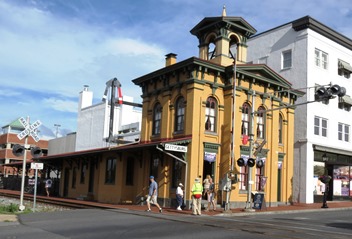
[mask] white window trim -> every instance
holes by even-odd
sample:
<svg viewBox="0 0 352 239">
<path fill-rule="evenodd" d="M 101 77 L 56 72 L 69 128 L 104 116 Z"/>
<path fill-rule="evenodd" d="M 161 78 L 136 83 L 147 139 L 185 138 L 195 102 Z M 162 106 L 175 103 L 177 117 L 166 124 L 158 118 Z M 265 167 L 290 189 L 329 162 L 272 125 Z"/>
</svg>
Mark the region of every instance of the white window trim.
<svg viewBox="0 0 352 239">
<path fill-rule="evenodd" d="M 339 141 L 348 142 L 350 141 L 350 125 L 349 125 L 342 123 L 339 122 L 338 125 L 338 139 Z M 342 130 L 340 132 L 339 126 L 341 126 Z M 348 130 L 348 132 L 346 132 L 346 131 L 346 126 Z M 347 137 L 347 141 L 346 139 Z"/>
<path fill-rule="evenodd" d="M 314 119 L 314 135 L 327 138 L 328 136 L 328 131 L 329 127 L 328 122 L 329 124 L 328 119 L 317 116 L 315 116 Z M 325 127 L 324 129 L 326 129 L 326 134 L 327 135 L 323 135 L 323 128 L 323 124 L 322 126 L 323 121 L 326 121 L 326 128 Z M 319 121 L 319 125 L 316 125 L 315 123 L 315 119 L 318 119 Z M 319 130 L 318 134 L 315 134 L 315 130 L 317 126 Z"/>
<path fill-rule="evenodd" d="M 292 68 L 292 51 L 290 48 L 289 50 L 283 51 L 281 55 L 282 60 L 281 63 L 281 69 L 288 69 Z M 289 54 L 291 55 L 289 61 L 290 59 L 290 65 L 285 67 L 285 57 L 283 56 L 287 53 L 291 53 Z M 287 62 L 289 60 L 287 59 L 286 59 Z"/>
<path fill-rule="evenodd" d="M 328 70 L 329 66 L 329 54 L 317 48 L 315 48 L 314 53 L 314 62 L 315 60 L 314 64 L 315 66 L 325 70 Z M 326 61 L 324 61 L 323 60 L 323 55 L 326 55 Z M 325 65 L 324 63 L 326 62 L 326 67 L 323 66 Z M 319 53 L 317 57 L 316 52 Z M 318 59 L 318 63 L 317 65 L 317 61 Z"/>
</svg>

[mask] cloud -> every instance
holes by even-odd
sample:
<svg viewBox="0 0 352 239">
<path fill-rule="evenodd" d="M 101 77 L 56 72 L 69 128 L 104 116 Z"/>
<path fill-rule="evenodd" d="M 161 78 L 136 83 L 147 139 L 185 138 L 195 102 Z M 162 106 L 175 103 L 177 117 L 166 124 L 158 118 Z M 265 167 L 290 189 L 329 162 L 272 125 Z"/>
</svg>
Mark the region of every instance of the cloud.
<svg viewBox="0 0 352 239">
<path fill-rule="evenodd" d="M 55 110 L 65 112 L 69 112 L 76 113 L 78 108 L 78 104 L 76 101 L 64 100 L 52 97 L 50 98 L 46 98 L 42 100 L 43 105 L 46 107 L 51 108 Z"/>
</svg>

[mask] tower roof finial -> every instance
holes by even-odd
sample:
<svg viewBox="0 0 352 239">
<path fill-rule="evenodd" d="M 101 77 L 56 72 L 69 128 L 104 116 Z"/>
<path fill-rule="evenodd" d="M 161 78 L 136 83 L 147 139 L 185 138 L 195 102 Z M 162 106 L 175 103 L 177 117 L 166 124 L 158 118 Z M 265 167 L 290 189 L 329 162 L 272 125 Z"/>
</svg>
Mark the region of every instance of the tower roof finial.
<svg viewBox="0 0 352 239">
<path fill-rule="evenodd" d="M 224 4 L 222 12 L 222 16 L 225 17 L 226 15 L 226 6 Z"/>
</svg>

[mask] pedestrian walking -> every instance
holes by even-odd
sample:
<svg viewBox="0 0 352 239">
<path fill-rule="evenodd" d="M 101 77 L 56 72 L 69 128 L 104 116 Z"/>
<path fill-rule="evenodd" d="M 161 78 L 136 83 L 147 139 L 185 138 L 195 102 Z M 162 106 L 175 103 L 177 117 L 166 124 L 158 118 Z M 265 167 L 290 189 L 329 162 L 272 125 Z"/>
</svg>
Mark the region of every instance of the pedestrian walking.
<svg viewBox="0 0 352 239">
<path fill-rule="evenodd" d="M 181 183 L 180 182 L 176 190 L 176 194 L 177 206 L 178 204 L 177 210 L 182 210 L 183 200 L 184 195 L 183 188 L 183 184 Z"/>
<path fill-rule="evenodd" d="M 150 180 L 149 191 L 148 196 L 146 202 L 147 200 L 147 205 L 148 209 L 146 211 L 150 212 L 151 210 L 151 204 L 153 204 L 158 207 L 160 213 L 162 213 L 162 209 L 158 203 L 157 204 L 158 187 L 157 183 L 154 179 L 154 176 L 150 176 Z"/>
<path fill-rule="evenodd" d="M 201 215 L 201 202 L 202 198 L 203 188 L 202 184 L 200 183 L 200 179 L 198 178 L 196 178 L 192 187 L 191 193 L 192 197 L 192 215 Z"/>
<path fill-rule="evenodd" d="M 47 196 L 48 198 L 50 195 L 50 189 L 52 185 L 52 181 L 49 177 L 45 182 L 45 188 Z"/>
<path fill-rule="evenodd" d="M 209 178 L 209 188 L 207 192 L 207 196 L 208 206 L 206 211 L 210 211 L 211 204 L 213 207 L 213 211 L 217 210 L 216 209 L 215 200 L 215 186 L 212 180 L 212 178 Z"/>
<path fill-rule="evenodd" d="M 210 186 L 209 180 L 211 177 L 210 175 L 206 175 L 206 177 L 203 182 L 204 194 L 204 198 L 206 198 L 208 190 L 209 190 L 209 186 Z"/>
</svg>

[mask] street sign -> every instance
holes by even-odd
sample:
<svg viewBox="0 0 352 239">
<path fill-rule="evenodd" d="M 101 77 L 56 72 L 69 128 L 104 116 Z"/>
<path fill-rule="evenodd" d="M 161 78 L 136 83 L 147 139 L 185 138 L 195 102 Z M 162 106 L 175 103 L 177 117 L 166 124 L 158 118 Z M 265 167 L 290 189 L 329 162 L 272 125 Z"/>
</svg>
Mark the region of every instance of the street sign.
<svg viewBox="0 0 352 239">
<path fill-rule="evenodd" d="M 32 161 L 31 165 L 31 169 L 39 169 L 39 170 L 43 169 L 43 165 L 44 167 L 43 163 L 33 163 Z"/>
<path fill-rule="evenodd" d="M 172 151 L 181 152 L 185 152 L 186 154 L 187 150 L 187 146 L 183 146 L 171 144 L 165 144 L 165 150 Z"/>
<path fill-rule="evenodd" d="M 42 124 L 39 120 L 35 121 L 31 126 L 22 116 L 19 120 L 21 124 L 22 124 L 25 129 L 16 136 L 21 140 L 27 136 L 30 135 L 37 143 L 40 139 L 39 136 L 38 136 L 36 131 L 35 130 Z"/>
</svg>

